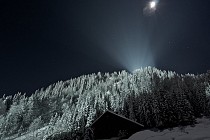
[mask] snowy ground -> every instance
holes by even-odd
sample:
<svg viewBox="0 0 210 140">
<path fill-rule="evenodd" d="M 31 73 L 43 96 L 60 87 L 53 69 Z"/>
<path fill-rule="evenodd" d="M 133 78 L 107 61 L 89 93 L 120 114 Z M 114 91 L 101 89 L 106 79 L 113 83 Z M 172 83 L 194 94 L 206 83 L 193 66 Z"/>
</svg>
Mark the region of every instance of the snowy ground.
<svg viewBox="0 0 210 140">
<path fill-rule="evenodd" d="M 181 129 L 177 127 L 171 130 L 165 130 L 161 132 L 155 132 L 148 130 L 143 131 L 135 133 L 135 134 L 131 136 L 128 140 L 210 140 L 210 119 L 204 118 L 200 119 L 197 119 L 198 125 L 197 123 L 194 127 L 188 126 L 183 129 Z"/>
<path fill-rule="evenodd" d="M 155 132 L 148 130 L 138 132 L 131 136 L 128 140 L 210 140 L 210 119 L 206 118 L 201 118 L 203 119 L 197 119 L 197 123 L 194 127 L 190 126 L 184 127 L 186 128 L 181 129 L 177 127 L 176 127 L 171 130 L 167 130 L 169 129 L 159 132 Z M 12 140 L 10 139 L 17 140 L 31 140 L 29 139 L 38 140 L 42 140 L 44 135 L 47 135 L 44 133 L 48 128 L 49 130 L 49 126 L 46 126 L 33 132 L 28 133 L 18 137 L 12 136 L 14 137 L 7 138 L 4 140 Z"/>
</svg>

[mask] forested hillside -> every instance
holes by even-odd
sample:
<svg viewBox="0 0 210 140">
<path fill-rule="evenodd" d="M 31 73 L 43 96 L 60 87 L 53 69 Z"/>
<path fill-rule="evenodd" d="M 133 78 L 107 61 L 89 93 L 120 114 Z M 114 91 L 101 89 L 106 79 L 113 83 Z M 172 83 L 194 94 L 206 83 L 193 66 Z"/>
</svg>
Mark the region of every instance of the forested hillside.
<svg viewBox="0 0 210 140">
<path fill-rule="evenodd" d="M 180 75 L 170 71 L 162 71 L 151 67 L 147 67 L 136 70 L 132 74 L 125 71 L 110 73 L 100 73 L 80 76 L 80 77 L 66 81 L 61 81 L 49 86 L 45 89 L 38 90 L 29 97 L 23 94 L 19 93 L 14 96 L 3 96 L 0 100 L 0 138 L 3 139 L 12 135 L 19 136 L 25 133 L 28 133 L 47 126 L 47 128 L 42 134 L 43 138 L 60 133 L 67 132 L 74 137 L 78 134 L 83 134 L 86 128 L 98 117 L 106 110 L 111 110 L 126 117 L 145 125 L 145 127 L 150 128 L 156 127 L 161 128 L 171 127 L 181 125 L 193 124 L 196 118 L 203 116 L 208 116 L 210 113 L 210 73 L 207 73 L 199 75 L 188 74 L 184 75 Z"/>
</svg>

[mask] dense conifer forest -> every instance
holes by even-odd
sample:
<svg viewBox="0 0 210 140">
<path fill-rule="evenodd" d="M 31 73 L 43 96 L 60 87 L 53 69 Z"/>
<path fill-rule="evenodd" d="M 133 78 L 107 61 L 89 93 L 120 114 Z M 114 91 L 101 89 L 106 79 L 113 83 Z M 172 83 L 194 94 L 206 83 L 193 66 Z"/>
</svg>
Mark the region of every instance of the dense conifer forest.
<svg viewBox="0 0 210 140">
<path fill-rule="evenodd" d="M 85 129 L 89 127 L 94 120 L 107 110 L 110 110 L 125 117 L 144 125 L 147 128 L 158 128 L 160 129 L 183 125 L 195 124 L 195 119 L 204 116 L 209 116 L 210 112 L 210 72 L 198 75 L 190 74 L 181 75 L 171 71 L 164 71 L 151 67 L 147 67 L 136 70 L 132 74 L 125 71 L 110 73 L 101 73 L 85 75 L 66 81 L 60 81 L 45 88 L 36 91 L 30 96 L 20 93 L 13 96 L 3 96 L 0 100 L 0 140 L 12 136 L 16 136 L 17 137 L 27 133 L 33 132 L 42 128 L 47 128 L 42 133 L 42 138 L 47 139 L 53 139 L 53 135 L 67 133 L 72 139 L 85 133 Z"/>
</svg>

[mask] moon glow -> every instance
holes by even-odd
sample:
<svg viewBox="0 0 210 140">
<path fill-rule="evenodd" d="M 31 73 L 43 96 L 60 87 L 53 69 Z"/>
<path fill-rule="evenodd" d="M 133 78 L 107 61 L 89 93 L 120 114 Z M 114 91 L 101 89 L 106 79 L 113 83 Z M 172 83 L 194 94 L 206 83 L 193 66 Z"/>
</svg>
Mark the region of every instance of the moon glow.
<svg viewBox="0 0 210 140">
<path fill-rule="evenodd" d="M 156 8 L 156 3 L 157 2 L 153 1 L 151 2 L 150 3 L 150 8 L 152 9 Z"/>
<path fill-rule="evenodd" d="M 153 0 L 151 1 L 145 6 L 143 10 L 143 14 L 146 16 L 150 16 L 154 15 L 157 9 L 157 7 L 159 0 Z"/>
</svg>

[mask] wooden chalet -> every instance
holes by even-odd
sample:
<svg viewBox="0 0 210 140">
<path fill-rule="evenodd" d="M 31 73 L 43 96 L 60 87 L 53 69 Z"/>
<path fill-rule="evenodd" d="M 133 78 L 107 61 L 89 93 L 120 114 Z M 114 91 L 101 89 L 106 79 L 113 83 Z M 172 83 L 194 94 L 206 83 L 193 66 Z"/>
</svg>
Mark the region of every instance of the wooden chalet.
<svg viewBox="0 0 210 140">
<path fill-rule="evenodd" d="M 106 112 L 102 114 L 99 118 L 95 120 L 91 126 L 92 131 L 93 130 L 95 140 L 96 139 L 108 139 L 116 137 L 127 138 L 131 136 L 133 134 L 139 131 L 143 130 L 144 126 L 136 122 L 122 116 L 115 113 L 111 111 L 106 111 Z"/>
</svg>

